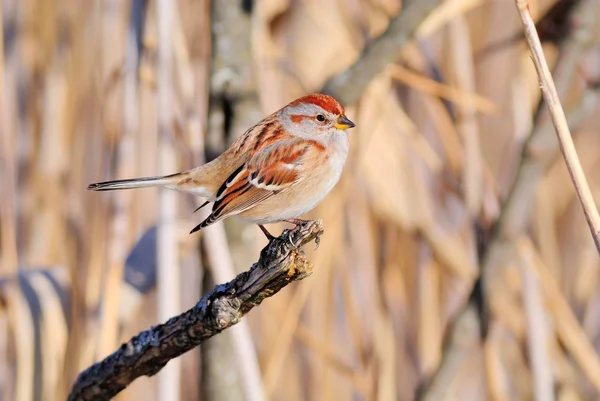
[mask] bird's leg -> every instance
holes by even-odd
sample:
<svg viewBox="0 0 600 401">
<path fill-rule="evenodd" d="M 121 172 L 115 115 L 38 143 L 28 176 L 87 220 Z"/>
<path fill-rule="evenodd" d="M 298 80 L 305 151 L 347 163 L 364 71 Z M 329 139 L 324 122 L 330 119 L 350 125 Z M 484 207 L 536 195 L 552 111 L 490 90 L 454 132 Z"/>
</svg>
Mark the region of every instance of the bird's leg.
<svg viewBox="0 0 600 401">
<path fill-rule="evenodd" d="M 262 225 L 260 223 L 258 226 L 264 234 L 268 240 L 269 242 L 276 238 Z"/>
</svg>

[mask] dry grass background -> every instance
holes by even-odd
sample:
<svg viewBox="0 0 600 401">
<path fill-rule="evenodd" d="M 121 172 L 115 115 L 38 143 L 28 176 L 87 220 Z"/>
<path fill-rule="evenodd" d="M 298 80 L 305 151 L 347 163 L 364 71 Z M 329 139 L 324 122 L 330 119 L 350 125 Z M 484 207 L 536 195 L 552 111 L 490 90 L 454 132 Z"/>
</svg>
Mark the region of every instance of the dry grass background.
<svg viewBox="0 0 600 401">
<path fill-rule="evenodd" d="M 523 41 L 478 60 L 477 51 L 522 29 L 512 1 L 446 0 L 421 26 L 417 36 L 346 111 L 358 127 L 351 131 L 352 151 L 341 183 L 310 216 L 324 219 L 325 231 L 319 250 L 306 249 L 316 266 L 315 275 L 285 290 L 252 312 L 237 332 L 225 333 L 150 379 L 140 377 L 118 400 L 237 399 L 244 392 L 249 399 L 300 400 L 585 400 L 598 399 L 600 392 L 600 302 L 598 257 L 546 114 L 534 119 L 540 96 L 537 79 Z M 183 0 L 148 4 L 139 59 L 131 32 L 131 8 L 140 1 L 3 0 L 0 75 L 1 162 L 0 379 L 3 400 L 63 399 L 78 372 L 109 353 L 133 334 L 191 306 L 208 287 L 250 266 L 266 242 L 257 227 L 231 222 L 198 235 L 186 235 L 201 217 L 192 213 L 196 201 L 185 195 L 168 196 L 152 189 L 107 194 L 87 193 L 86 184 L 102 180 L 185 170 L 218 152 L 252 123 L 300 95 L 321 89 L 328 78 L 349 66 L 402 8 L 400 0 L 255 0 L 252 15 L 238 24 L 251 45 L 240 52 L 252 62 L 214 77 L 221 60 L 212 60 L 211 23 L 209 0 Z M 550 63 L 560 65 L 555 74 L 582 162 L 596 200 L 600 198 L 600 109 L 596 93 L 586 82 L 600 78 L 597 27 L 598 1 L 584 0 L 577 16 L 576 33 L 561 50 L 549 43 L 546 48 Z M 147 273 L 133 272 L 125 286 L 126 259 L 139 238 L 160 221 L 157 257 L 152 242 L 140 251 L 156 269 L 159 284 L 140 294 Z M 225 137 L 214 94 L 223 80 L 232 81 L 240 103 L 256 103 Z M 480 341 L 475 308 L 464 309 L 482 265 L 489 313 L 486 341 Z M 530 1 L 533 17 L 539 17 L 552 1 Z M 156 24 L 165 13 L 172 13 L 172 27 Z M 498 235 L 479 235 L 499 220 Z M 477 247 L 486 239 L 486 257 L 480 261 Z M 443 83 L 432 81 L 432 65 L 437 68 Z M 239 89 L 237 78 L 252 85 Z M 61 287 L 69 297 L 55 297 Z"/>
</svg>

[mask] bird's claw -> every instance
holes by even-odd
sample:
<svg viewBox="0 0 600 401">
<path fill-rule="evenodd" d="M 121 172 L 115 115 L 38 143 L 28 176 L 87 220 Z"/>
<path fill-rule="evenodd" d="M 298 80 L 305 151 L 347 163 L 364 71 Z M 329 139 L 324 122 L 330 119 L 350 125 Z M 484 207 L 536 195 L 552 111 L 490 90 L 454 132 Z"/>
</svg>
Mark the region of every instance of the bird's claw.
<svg viewBox="0 0 600 401">
<path fill-rule="evenodd" d="M 291 247 L 297 248 L 297 246 L 294 242 L 291 235 L 288 235 L 288 239 L 290 243 L 293 246 Z"/>
<path fill-rule="evenodd" d="M 296 227 L 303 224 L 311 223 L 313 221 L 306 220 L 294 219 L 287 220 L 287 222 L 297 225 L 296 226 Z M 320 244 L 320 239 L 322 232 L 318 232 L 316 236 L 315 237 L 315 251 L 319 248 Z M 288 240 L 292 246 L 293 247 L 297 249 L 299 249 L 300 244 L 296 244 L 293 239 L 291 233 L 288 236 Z"/>
</svg>

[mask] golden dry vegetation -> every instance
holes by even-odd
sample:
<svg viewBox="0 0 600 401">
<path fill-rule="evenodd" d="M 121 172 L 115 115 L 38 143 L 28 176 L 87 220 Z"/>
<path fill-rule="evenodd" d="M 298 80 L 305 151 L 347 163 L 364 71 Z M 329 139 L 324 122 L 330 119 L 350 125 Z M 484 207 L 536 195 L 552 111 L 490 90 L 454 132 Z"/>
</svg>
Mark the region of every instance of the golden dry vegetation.
<svg viewBox="0 0 600 401">
<path fill-rule="evenodd" d="M 600 321 L 599 258 L 544 107 L 537 116 L 540 97 L 538 81 L 523 40 L 481 57 L 481 50 L 522 30 L 513 1 L 445 0 L 420 24 L 416 35 L 345 109 L 357 127 L 351 131 L 352 150 L 341 183 L 309 217 L 324 219 L 325 232 L 318 250 L 306 247 L 316 273 L 264 302 L 236 326 L 175 361 L 153 378 L 140 378 L 118 396 L 119 400 L 333 400 L 593 400 L 600 395 Z M 0 387 L 3 400 L 64 400 L 78 372 L 107 355 L 137 332 L 191 307 L 203 293 L 252 265 L 266 241 L 257 227 L 230 220 L 192 236 L 187 233 L 203 216 L 191 213 L 200 201 L 187 195 L 150 189 L 112 193 L 86 192 L 88 183 L 110 179 L 171 173 L 190 168 L 219 153 L 249 126 L 294 98 L 323 88 L 328 79 L 353 64 L 403 8 L 401 0 L 148 1 L 4 0 L 0 22 L 0 213 Z M 560 44 L 544 44 L 594 198 L 600 200 L 600 108 L 595 80 L 600 79 L 598 1 L 582 0 L 574 13 L 573 29 Z M 554 1 L 531 1 L 531 12 L 537 19 Z M 471 291 L 480 275 L 482 291 Z M 254 3 L 250 14 L 241 9 Z"/>
</svg>

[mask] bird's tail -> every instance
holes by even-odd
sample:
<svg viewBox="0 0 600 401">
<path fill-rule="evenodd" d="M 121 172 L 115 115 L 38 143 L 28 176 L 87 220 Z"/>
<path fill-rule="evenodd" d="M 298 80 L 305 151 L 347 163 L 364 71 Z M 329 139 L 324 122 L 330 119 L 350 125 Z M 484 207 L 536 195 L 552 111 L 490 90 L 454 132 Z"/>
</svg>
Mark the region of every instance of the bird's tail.
<svg viewBox="0 0 600 401">
<path fill-rule="evenodd" d="M 107 191 L 137 188 L 156 187 L 175 187 L 182 176 L 181 172 L 173 175 L 150 177 L 145 177 L 130 179 L 108 181 L 90 184 L 87 188 L 88 190 L 101 191 Z"/>
</svg>

